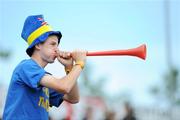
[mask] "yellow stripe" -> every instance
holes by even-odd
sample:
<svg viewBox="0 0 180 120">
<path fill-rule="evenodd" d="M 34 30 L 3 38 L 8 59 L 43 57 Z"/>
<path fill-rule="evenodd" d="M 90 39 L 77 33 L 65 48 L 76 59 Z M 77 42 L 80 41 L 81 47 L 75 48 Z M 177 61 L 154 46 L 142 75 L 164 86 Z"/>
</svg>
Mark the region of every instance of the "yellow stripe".
<svg viewBox="0 0 180 120">
<path fill-rule="evenodd" d="M 31 45 L 34 40 L 44 33 L 49 32 L 47 31 L 52 31 L 52 30 L 51 26 L 47 25 L 44 25 L 42 26 L 30 34 L 27 40 L 29 46 L 30 45 Z"/>
</svg>

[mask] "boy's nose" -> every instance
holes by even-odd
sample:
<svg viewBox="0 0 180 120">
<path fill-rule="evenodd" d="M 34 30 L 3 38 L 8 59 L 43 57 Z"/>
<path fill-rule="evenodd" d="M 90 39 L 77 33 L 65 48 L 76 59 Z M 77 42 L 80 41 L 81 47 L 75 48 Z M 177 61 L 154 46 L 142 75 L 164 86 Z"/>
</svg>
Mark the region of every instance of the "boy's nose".
<svg viewBox="0 0 180 120">
<path fill-rule="evenodd" d="M 57 48 L 55 48 L 55 52 L 58 53 L 59 53 L 59 49 Z"/>
</svg>

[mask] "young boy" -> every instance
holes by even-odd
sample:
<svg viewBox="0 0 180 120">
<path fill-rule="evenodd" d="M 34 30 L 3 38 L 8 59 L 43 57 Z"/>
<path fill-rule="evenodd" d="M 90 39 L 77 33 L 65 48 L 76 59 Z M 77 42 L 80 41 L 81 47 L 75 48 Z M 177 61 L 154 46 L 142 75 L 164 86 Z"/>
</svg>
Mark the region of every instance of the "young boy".
<svg viewBox="0 0 180 120">
<path fill-rule="evenodd" d="M 72 53 L 60 51 L 58 50 L 58 46 L 60 42 L 62 36 L 59 31 L 52 31 L 51 26 L 47 24 L 44 20 L 43 15 L 34 15 L 27 17 L 26 21 L 25 21 L 21 36 L 27 42 L 29 46 L 26 51 L 30 58 L 22 61 L 18 64 L 13 73 L 12 76 L 6 100 L 3 116 L 3 120 L 15 119 L 16 120 L 48 120 L 48 114 L 49 106 L 54 106 L 58 107 L 64 100 L 71 103 L 77 103 L 79 100 L 79 95 L 77 83 L 77 80 L 84 66 L 86 57 L 86 51 L 73 51 Z M 57 78 L 53 76 L 49 73 L 44 70 L 45 66 L 49 63 L 53 63 L 56 57 L 60 63 L 64 65 L 67 75 L 61 78 Z"/>
</svg>

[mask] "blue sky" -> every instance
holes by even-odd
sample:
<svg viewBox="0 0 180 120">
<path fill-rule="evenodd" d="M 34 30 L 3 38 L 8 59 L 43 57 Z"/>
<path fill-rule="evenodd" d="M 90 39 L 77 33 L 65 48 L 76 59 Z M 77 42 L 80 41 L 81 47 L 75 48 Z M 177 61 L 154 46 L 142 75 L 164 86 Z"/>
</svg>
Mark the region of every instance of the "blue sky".
<svg viewBox="0 0 180 120">
<path fill-rule="evenodd" d="M 1 79 L 0 83 L 8 85 L 10 80 L 11 75 L 14 68 L 22 59 L 28 58 L 25 52 L 27 45 L 25 41 L 21 37 L 21 32 L 25 18 L 29 15 L 39 14 L 43 14 L 46 21 L 56 30 L 60 30 L 63 35 L 59 49 L 70 51 L 74 49 L 85 49 L 90 51 L 103 50 L 120 49 L 133 48 L 145 43 L 147 46 L 147 57 L 146 61 L 131 57 L 88 57 L 87 62 L 91 65 L 92 71 L 92 78 L 95 79 L 101 76 L 107 76 L 106 87 L 106 91 L 112 94 L 127 92 L 131 94 L 134 100 L 138 103 L 150 104 L 149 100 L 152 99 L 148 92 L 151 85 L 161 84 L 162 76 L 166 71 L 167 67 L 165 43 L 165 17 L 163 0 L 106 0 L 97 0 L 89 1 L 91 0 L 81 1 L 71 0 L 67 1 L 63 0 L 60 1 L 56 0 L 47 0 L 43 1 L 32 0 L 34 1 L 27 0 L 26 2 L 18 0 L 0 0 L 0 36 L 1 48 L 12 50 L 12 55 L 10 60 L 5 61 L 1 60 L 0 63 L 1 73 Z M 180 67 L 180 56 L 176 54 L 180 47 L 180 0 L 171 0 L 170 8 L 171 12 L 171 25 L 172 59 L 175 66 Z M 47 66 L 47 70 L 57 76 L 61 76 L 65 73 L 62 71 L 63 67 L 57 62 L 55 64 Z"/>
</svg>

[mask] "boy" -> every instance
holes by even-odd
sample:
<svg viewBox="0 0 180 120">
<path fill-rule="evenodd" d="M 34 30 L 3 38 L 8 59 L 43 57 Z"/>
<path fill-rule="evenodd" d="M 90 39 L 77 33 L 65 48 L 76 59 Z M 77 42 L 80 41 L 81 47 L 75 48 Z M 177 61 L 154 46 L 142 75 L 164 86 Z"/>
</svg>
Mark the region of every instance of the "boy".
<svg viewBox="0 0 180 120">
<path fill-rule="evenodd" d="M 59 52 L 58 47 L 59 43 L 62 36 L 59 31 L 52 31 L 52 28 L 44 20 L 43 15 L 34 15 L 27 17 L 26 21 L 25 21 L 21 36 L 27 42 L 29 46 L 25 52 L 30 56 L 30 59 L 24 60 L 20 62 L 15 69 L 12 76 L 7 96 L 6 101 L 5 107 L 3 115 L 3 120 L 15 119 L 16 120 L 48 120 L 48 114 L 49 106 L 54 106 L 58 107 L 64 100 L 71 103 L 77 103 L 79 100 L 79 95 L 77 83 L 77 80 L 84 66 L 86 57 L 86 51 L 73 51 L 72 53 L 60 51 Z M 54 77 L 49 73 L 44 70 L 45 66 L 49 63 L 53 63 L 56 57 L 60 63 L 64 65 L 67 75 L 61 78 Z"/>
</svg>

